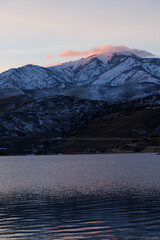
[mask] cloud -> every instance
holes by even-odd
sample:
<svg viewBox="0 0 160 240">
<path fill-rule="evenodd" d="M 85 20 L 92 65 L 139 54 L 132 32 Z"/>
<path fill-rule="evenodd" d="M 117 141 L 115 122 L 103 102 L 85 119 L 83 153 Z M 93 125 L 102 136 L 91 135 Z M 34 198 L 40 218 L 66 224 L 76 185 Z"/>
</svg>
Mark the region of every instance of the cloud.
<svg viewBox="0 0 160 240">
<path fill-rule="evenodd" d="M 54 55 L 53 54 L 49 54 L 45 57 L 48 59 L 49 59 L 49 60 L 54 58 Z"/>
<path fill-rule="evenodd" d="M 86 52 L 84 51 L 79 51 L 65 50 L 67 51 L 63 51 L 59 56 L 60 57 L 75 57 L 89 55 L 84 53 Z"/>
<path fill-rule="evenodd" d="M 55 66 L 60 65 L 63 63 L 61 62 L 55 62 L 48 64 L 43 67 L 51 67 Z"/>
<path fill-rule="evenodd" d="M 63 58 L 73 57 L 90 56 L 90 55 L 99 54 L 106 52 L 110 53 L 111 52 L 119 52 L 128 51 L 138 56 L 143 58 L 150 57 L 154 57 L 154 54 L 151 53 L 147 51 L 143 50 L 129 48 L 125 46 L 121 46 L 105 45 L 101 45 L 103 46 L 98 46 L 92 49 L 84 51 L 77 51 L 69 50 L 63 51 L 60 55 L 59 53 L 59 57 L 65 57 Z"/>
</svg>

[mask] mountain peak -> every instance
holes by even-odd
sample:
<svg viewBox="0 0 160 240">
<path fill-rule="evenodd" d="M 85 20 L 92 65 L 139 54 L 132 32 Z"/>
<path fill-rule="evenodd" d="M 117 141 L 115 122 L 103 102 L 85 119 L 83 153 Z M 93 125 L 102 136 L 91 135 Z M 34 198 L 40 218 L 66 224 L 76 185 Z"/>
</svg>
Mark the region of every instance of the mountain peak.
<svg viewBox="0 0 160 240">
<path fill-rule="evenodd" d="M 91 61 L 96 58 L 100 60 L 101 61 L 106 64 L 109 61 L 115 56 L 119 56 L 122 55 L 127 56 L 136 57 L 140 59 L 141 58 L 137 55 L 129 51 L 118 51 L 120 52 L 114 51 L 107 52 L 109 51 L 98 54 L 91 55 L 85 58 L 83 58 L 76 60 L 70 61 L 56 66 L 50 67 L 49 67 L 50 69 L 55 68 L 57 68 L 57 66 L 63 69 L 63 68 L 70 67 L 76 68 L 80 66 L 81 65 L 85 65 Z"/>
<path fill-rule="evenodd" d="M 136 57 L 140 58 L 140 57 L 129 51 L 123 51 L 115 52 L 117 51 L 112 51 L 110 52 L 106 52 L 99 54 L 96 55 L 97 58 L 103 62 L 106 63 L 110 60 L 115 56 L 125 56 Z"/>
</svg>

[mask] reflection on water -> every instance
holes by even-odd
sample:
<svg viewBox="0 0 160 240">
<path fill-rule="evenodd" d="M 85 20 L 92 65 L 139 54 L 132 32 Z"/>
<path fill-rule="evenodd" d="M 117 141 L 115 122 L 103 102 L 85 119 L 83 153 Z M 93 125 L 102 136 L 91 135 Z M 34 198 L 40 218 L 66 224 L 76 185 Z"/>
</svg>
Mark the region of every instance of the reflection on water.
<svg viewBox="0 0 160 240">
<path fill-rule="evenodd" d="M 23 239 L 27 240 L 34 239 L 43 239 L 47 240 L 56 239 L 116 239 L 160 239 L 160 156 L 153 154 L 122 154 L 118 155 L 96 155 L 62 156 L 14 157 L 0 157 L 0 239 Z"/>
</svg>

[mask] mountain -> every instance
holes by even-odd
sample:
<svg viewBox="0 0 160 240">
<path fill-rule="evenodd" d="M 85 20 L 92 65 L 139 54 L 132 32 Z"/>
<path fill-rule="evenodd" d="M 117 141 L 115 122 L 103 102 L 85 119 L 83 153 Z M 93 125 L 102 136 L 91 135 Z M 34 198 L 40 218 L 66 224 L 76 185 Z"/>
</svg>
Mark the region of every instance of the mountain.
<svg viewBox="0 0 160 240">
<path fill-rule="evenodd" d="M 70 62 L 57 66 L 46 68 L 33 65 L 29 65 L 16 69 L 12 69 L 1 74 L 0 75 L 0 91 L 8 90 L 8 95 L 28 94 L 32 97 L 36 96 L 61 95 L 77 97 L 96 100 L 115 101 L 124 100 L 130 98 L 137 98 L 143 96 L 147 96 L 151 94 L 159 93 L 160 87 L 160 59 L 156 58 L 141 58 L 129 52 L 121 52 L 119 53 L 113 53 L 109 55 L 105 53 L 84 58 L 77 61 Z"/>
<path fill-rule="evenodd" d="M 12 141 L 13 146 L 13 139 L 17 139 L 17 141 L 29 141 L 39 139 L 52 139 L 63 138 L 75 132 L 84 138 L 85 134 L 90 138 L 92 134 L 86 128 L 87 125 L 94 132 L 99 132 L 103 137 L 112 135 L 118 137 L 123 137 L 123 131 L 119 131 L 118 129 L 124 129 L 123 118 L 119 121 L 119 128 L 116 124 L 106 119 L 107 126 L 100 120 L 95 120 L 101 129 L 108 129 L 103 131 L 96 129 L 95 124 L 93 130 L 88 124 L 94 119 L 104 119 L 100 116 L 111 114 L 113 116 L 121 111 L 128 112 L 133 112 L 133 115 L 127 120 L 133 123 L 132 118 L 139 122 L 140 118 L 136 118 L 138 111 L 145 111 L 145 115 L 151 119 L 152 114 L 148 115 L 147 111 L 148 107 L 155 108 L 159 111 L 160 103 L 160 59 L 156 58 L 141 58 L 129 52 L 120 52 L 118 53 L 105 53 L 84 58 L 78 60 L 47 68 L 34 65 L 28 65 L 15 69 L 11 69 L 0 74 L 0 128 L 2 149 L 8 149 L 8 145 L 4 145 L 4 141 Z M 126 127 L 128 134 L 134 137 L 143 137 L 160 136 L 160 126 L 158 122 L 154 123 L 153 132 L 149 128 L 143 129 L 143 124 L 140 122 L 138 126 Z M 75 129 L 81 129 L 84 128 L 85 133 L 83 133 Z M 116 129 L 117 135 L 114 130 L 110 133 L 109 128 Z M 137 135 L 130 129 L 137 129 Z M 63 143 L 64 149 L 68 143 Z M 62 141 L 58 147 L 61 148 Z M 136 106 L 133 111 L 133 105 Z M 37 145 L 36 148 L 43 144 Z M 143 118 L 143 113 L 140 117 Z M 102 134 L 105 131 L 105 136 Z"/>
</svg>

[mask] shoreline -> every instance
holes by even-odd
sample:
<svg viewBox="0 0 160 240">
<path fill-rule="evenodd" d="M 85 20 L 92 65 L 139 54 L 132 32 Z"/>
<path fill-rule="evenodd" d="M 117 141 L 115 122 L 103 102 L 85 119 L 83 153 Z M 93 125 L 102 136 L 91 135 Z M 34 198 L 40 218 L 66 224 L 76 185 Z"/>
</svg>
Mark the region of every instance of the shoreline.
<svg viewBox="0 0 160 240">
<path fill-rule="evenodd" d="M 24 154 L 18 155 L 19 154 L 15 155 L 0 155 L 0 159 L 2 157 L 35 157 L 56 156 L 56 157 L 73 156 L 79 155 L 86 156 L 88 155 L 93 156 L 109 155 L 124 155 L 128 154 L 130 155 L 137 154 L 141 155 L 142 154 L 147 154 L 147 155 L 149 154 L 160 155 L 160 152 L 121 152 L 113 153 L 109 152 L 107 153 L 81 153 L 65 154 L 60 154 L 62 153 L 58 154 L 28 154 L 22 155 Z"/>
<path fill-rule="evenodd" d="M 44 139 L 2 139 L 0 141 L 0 156 L 28 155 L 59 155 L 88 154 L 105 154 L 128 153 L 160 153 L 160 137 L 136 138 L 131 138 L 109 137 L 105 138 L 103 137 L 99 138 L 93 137 L 68 137 L 56 139 L 52 138 Z"/>
</svg>

